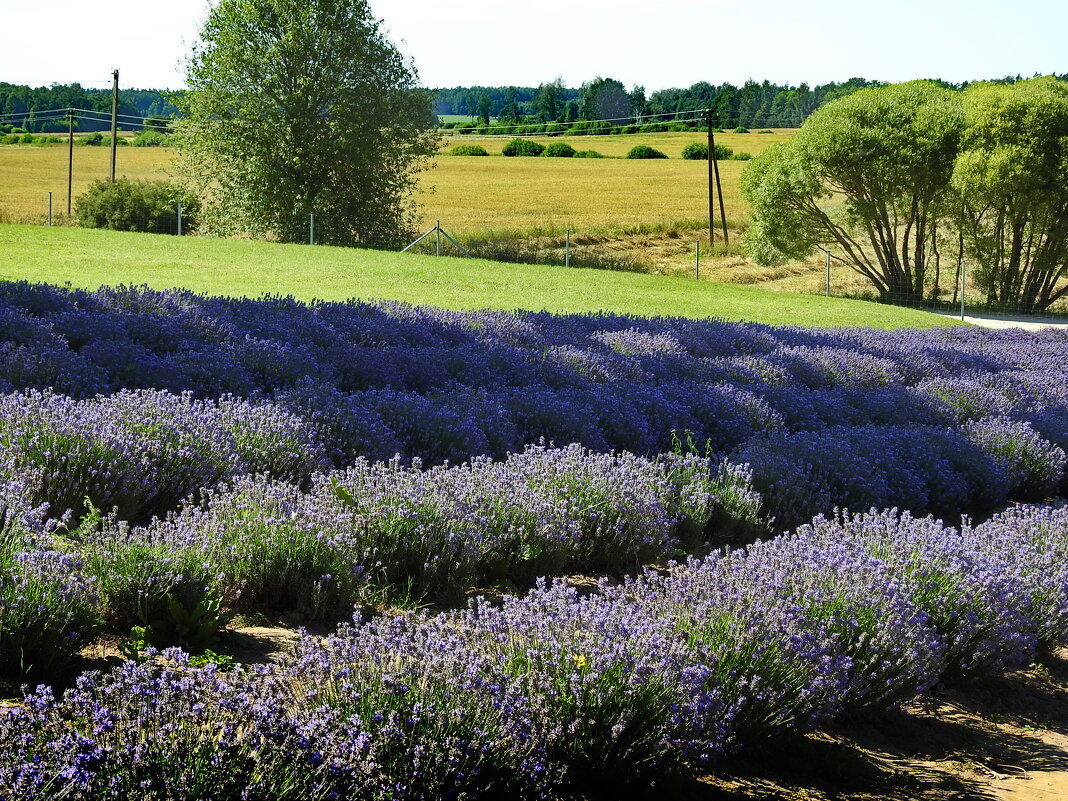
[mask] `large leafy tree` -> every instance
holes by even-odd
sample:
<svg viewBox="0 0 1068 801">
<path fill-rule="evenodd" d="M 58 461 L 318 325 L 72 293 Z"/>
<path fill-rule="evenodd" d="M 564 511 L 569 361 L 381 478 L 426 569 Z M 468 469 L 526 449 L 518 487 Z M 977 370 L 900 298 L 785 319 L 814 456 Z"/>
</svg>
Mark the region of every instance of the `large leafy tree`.
<svg viewBox="0 0 1068 801">
<path fill-rule="evenodd" d="M 749 253 L 763 262 L 806 257 L 818 246 L 834 246 L 850 266 L 871 281 L 883 298 L 910 301 L 922 300 L 929 272 L 938 254 L 939 225 L 955 202 L 949 185 L 964 125 L 964 112 L 959 93 L 922 81 L 857 91 L 815 111 L 794 138 L 765 152 L 743 173 L 742 190 L 753 212 L 753 224 L 746 238 Z"/>
<path fill-rule="evenodd" d="M 597 77 L 592 81 L 583 84 L 580 97 L 580 117 L 585 120 L 611 120 L 628 118 L 631 113 L 631 98 L 620 81 L 614 79 Z"/>
<path fill-rule="evenodd" d="M 187 65 L 188 90 L 182 101 L 184 116 L 179 132 L 182 169 L 200 181 L 210 198 L 205 221 L 216 230 L 271 236 L 283 241 L 308 241 L 309 215 L 314 213 L 317 242 L 387 248 L 406 238 L 415 224 L 413 195 L 418 173 L 436 147 L 430 96 L 418 87 L 415 67 L 387 40 L 364 0 L 220 0 L 212 8 Z"/>
<path fill-rule="evenodd" d="M 1068 294 L 1068 200 L 1068 85 L 1050 78 L 1041 78 L 1010 85 L 983 84 L 970 87 L 963 96 L 967 124 L 952 176 L 953 188 L 959 193 L 961 205 L 960 230 L 975 268 L 973 273 L 989 301 L 1034 310 L 1042 309 Z"/>
</svg>

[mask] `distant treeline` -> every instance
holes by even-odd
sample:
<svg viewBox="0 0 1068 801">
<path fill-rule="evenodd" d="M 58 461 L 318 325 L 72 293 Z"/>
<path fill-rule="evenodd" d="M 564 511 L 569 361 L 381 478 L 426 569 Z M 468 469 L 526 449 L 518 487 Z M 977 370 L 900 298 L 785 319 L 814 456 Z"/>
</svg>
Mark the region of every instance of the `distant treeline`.
<svg viewBox="0 0 1068 801">
<path fill-rule="evenodd" d="M 48 87 L 33 88 L 26 86 L 0 82 L 0 125 L 11 126 L 33 133 L 67 131 L 68 119 L 47 119 L 56 115 L 47 113 L 70 108 L 97 113 L 79 115 L 75 120 L 76 131 L 104 131 L 110 129 L 110 116 L 112 112 L 112 88 L 87 89 L 76 83 L 67 85 L 54 84 Z M 178 109 L 169 101 L 175 93 L 156 90 L 120 89 L 118 109 L 120 129 L 141 129 L 141 124 L 136 120 L 143 118 L 162 118 L 178 115 Z M 87 118 L 106 115 L 99 120 Z"/>
<path fill-rule="evenodd" d="M 534 87 L 458 87 L 433 90 L 436 114 L 466 116 L 480 125 L 487 125 L 492 117 L 501 125 L 531 123 L 566 123 L 584 120 L 632 120 L 639 124 L 650 117 L 670 122 L 676 117 L 689 117 L 694 110 L 713 109 L 719 126 L 734 128 L 738 126 L 764 128 L 797 127 L 822 104 L 864 88 L 885 85 L 881 81 L 853 78 L 841 83 L 833 82 L 812 87 L 805 83 L 794 86 L 748 80 L 740 87 L 730 83 L 715 85 L 701 81 L 689 87 L 657 90 L 648 95 L 641 85 L 628 90 L 618 80 L 598 77 L 576 89 L 565 87 L 560 80 Z M 1021 80 L 1021 76 L 1007 76 L 991 82 L 1012 83 Z M 938 80 L 946 88 L 961 89 L 970 83 L 954 84 Z M 1068 81 L 1067 74 L 1056 78 Z"/>
<path fill-rule="evenodd" d="M 817 108 L 829 101 L 884 82 L 858 78 L 811 87 L 805 82 L 795 86 L 748 80 L 741 86 L 698 82 L 687 88 L 661 89 L 648 94 L 641 85 L 628 89 L 616 79 L 597 77 L 576 89 L 563 86 L 561 79 L 535 87 L 481 86 L 431 89 L 437 115 L 464 115 L 482 127 L 494 119 L 499 126 L 538 123 L 570 123 L 586 120 L 627 120 L 638 124 L 687 118 L 692 111 L 713 108 L 719 126 L 758 128 L 797 127 Z M 80 132 L 109 130 L 113 91 L 109 88 L 87 89 L 76 83 L 37 88 L 0 82 L 0 126 L 38 133 L 67 131 L 67 120 L 47 113 L 72 108 L 96 113 L 78 115 L 74 123 Z M 179 110 L 172 102 L 179 93 L 146 89 L 119 89 L 119 128 L 140 129 L 140 119 L 179 116 Z M 1020 75 L 993 79 L 995 83 L 1013 83 L 1021 79 Z M 970 84 L 936 81 L 947 88 L 960 89 Z M 1068 74 L 1054 76 L 1068 82 Z"/>
</svg>

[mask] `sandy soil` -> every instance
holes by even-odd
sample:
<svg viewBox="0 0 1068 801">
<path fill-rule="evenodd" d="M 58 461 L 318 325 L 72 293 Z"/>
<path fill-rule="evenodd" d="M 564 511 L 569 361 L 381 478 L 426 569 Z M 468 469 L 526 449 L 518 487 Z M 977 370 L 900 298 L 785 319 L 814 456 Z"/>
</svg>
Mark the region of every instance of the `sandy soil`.
<svg viewBox="0 0 1068 801">
<path fill-rule="evenodd" d="M 693 794 L 711 799 L 840 799 L 847 801 L 878 799 L 984 799 L 988 801 L 1048 801 L 1068 799 L 1068 653 L 1062 652 L 1038 666 L 978 685 L 933 692 L 898 710 L 862 720 L 846 721 L 830 729 L 769 748 L 730 765 L 731 772 L 701 780 L 708 792 Z"/>
</svg>

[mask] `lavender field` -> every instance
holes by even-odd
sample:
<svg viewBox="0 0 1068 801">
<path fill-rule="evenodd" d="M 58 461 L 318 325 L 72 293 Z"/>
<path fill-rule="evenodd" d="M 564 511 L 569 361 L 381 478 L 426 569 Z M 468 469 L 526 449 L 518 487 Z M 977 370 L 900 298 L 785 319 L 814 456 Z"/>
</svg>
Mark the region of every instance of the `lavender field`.
<svg viewBox="0 0 1068 801">
<path fill-rule="evenodd" d="M 291 299 L 237 300 L 125 287 L 94 292 L 0 283 L 0 681 L 26 692 L 0 712 L 0 799 L 550 798 L 702 769 L 780 732 L 809 729 L 844 713 L 885 708 L 939 683 L 958 683 L 1012 669 L 1068 642 L 1068 507 L 1057 505 L 1068 487 L 1068 336 L 1061 333 L 790 328 L 669 318 L 448 311 L 389 303 L 299 303 Z M 306 637 L 281 661 L 241 668 L 207 650 L 233 615 L 298 616 L 341 626 L 332 638 Z M 99 637 L 124 638 L 127 657 L 108 672 L 77 673 L 79 648 Z"/>
</svg>

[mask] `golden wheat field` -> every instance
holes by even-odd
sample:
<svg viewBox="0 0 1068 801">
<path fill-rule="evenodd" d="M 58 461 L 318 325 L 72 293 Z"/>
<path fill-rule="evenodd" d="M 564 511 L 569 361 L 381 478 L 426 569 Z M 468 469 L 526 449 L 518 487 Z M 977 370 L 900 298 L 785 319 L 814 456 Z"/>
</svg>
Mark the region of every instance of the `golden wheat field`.
<svg viewBox="0 0 1068 801">
<path fill-rule="evenodd" d="M 605 159 L 504 157 L 499 154 L 509 137 L 447 136 L 432 167 L 422 174 L 416 199 L 423 231 L 440 220 L 443 229 L 470 245 L 488 241 L 510 243 L 488 254 L 506 260 L 564 259 L 564 230 L 570 230 L 574 256 L 609 267 L 682 275 L 692 271 L 696 239 L 705 255 L 702 278 L 809 292 L 820 292 L 823 270 L 815 260 L 765 271 L 739 255 L 736 239 L 749 214 L 739 192 L 739 179 L 748 162 L 732 160 L 719 162 L 727 218 L 731 229 L 731 247 L 725 250 L 717 232 L 716 256 L 708 232 L 708 162 L 681 160 L 680 153 L 687 143 L 707 140 L 703 133 L 668 133 L 589 137 L 537 137 L 540 142 L 567 141 L 578 150 L 596 149 Z M 48 191 L 53 193 L 53 219 L 62 225 L 66 214 L 68 146 L 64 143 L 47 145 L 0 145 L 0 222 L 44 223 L 48 215 Z M 134 179 L 169 179 L 175 154 L 172 149 L 125 147 L 118 148 L 116 174 Z M 75 200 L 92 182 L 109 176 L 111 152 L 107 147 L 74 146 L 73 194 Z M 716 134 L 716 143 L 754 154 L 793 135 L 793 130 L 777 130 L 770 134 Z M 665 160 L 628 160 L 622 156 L 639 143 L 655 147 L 670 156 Z M 460 142 L 482 145 L 492 155 L 485 157 L 451 156 L 447 150 Z M 522 250 L 520 257 L 506 253 L 509 248 Z"/>
<path fill-rule="evenodd" d="M 462 138 L 448 137 L 434 166 L 423 174 L 417 201 L 427 228 L 439 219 L 446 230 L 462 234 L 486 231 L 571 230 L 585 231 L 649 225 L 659 228 L 677 221 L 707 219 L 707 163 L 678 158 L 687 143 L 704 140 L 704 133 L 664 133 L 622 136 L 565 138 L 577 149 L 595 149 L 608 159 L 558 159 L 449 156 L 446 148 Z M 66 211 L 68 151 L 66 144 L 0 146 L 0 220 L 15 222 L 41 222 L 47 215 L 48 191 L 53 193 L 53 211 L 58 219 Z M 116 173 L 135 179 L 168 178 L 174 151 L 164 148 L 138 148 L 126 146 L 118 149 Z M 93 181 L 109 176 L 110 151 L 107 147 L 74 146 L 73 193 L 75 200 Z M 720 167 L 728 219 L 739 220 L 746 216 L 737 183 L 746 161 L 722 161 Z M 791 134 L 787 130 L 768 134 L 719 134 L 716 141 L 739 151 L 756 153 Z M 620 157 L 637 144 L 648 144 L 670 155 L 668 160 L 627 160 Z M 461 141 L 481 144 L 491 153 L 498 154 L 508 138 L 464 137 Z"/>
<path fill-rule="evenodd" d="M 66 214 L 68 185 L 68 147 L 65 143 L 44 145 L 0 145 L 0 222 L 41 222 L 47 217 L 49 191 L 53 193 L 53 208 L 57 215 Z M 125 146 L 117 149 L 116 173 L 135 179 L 161 179 L 170 177 L 168 172 L 173 159 L 173 150 Z M 73 154 L 73 195 L 75 199 L 94 181 L 108 178 L 110 170 L 110 149 L 106 147 L 76 145 Z"/>
</svg>

